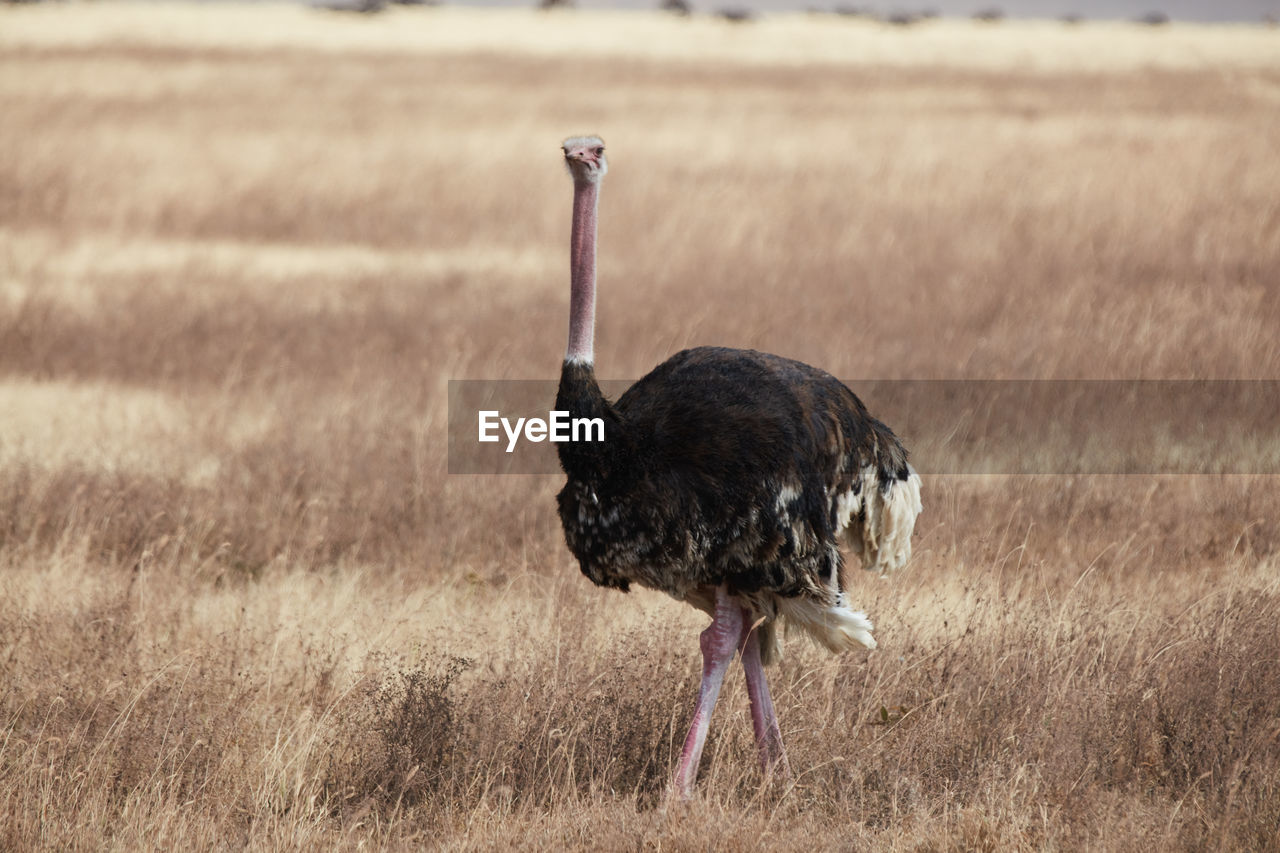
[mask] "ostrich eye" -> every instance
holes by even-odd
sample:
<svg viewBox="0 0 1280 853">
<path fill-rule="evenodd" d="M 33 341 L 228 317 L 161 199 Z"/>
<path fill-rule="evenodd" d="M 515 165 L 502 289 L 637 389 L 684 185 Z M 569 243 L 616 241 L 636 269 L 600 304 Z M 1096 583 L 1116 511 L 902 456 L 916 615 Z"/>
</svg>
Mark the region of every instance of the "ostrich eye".
<svg viewBox="0 0 1280 853">
<path fill-rule="evenodd" d="M 597 147 L 595 150 L 595 156 L 602 156 L 604 153 L 604 147 Z"/>
</svg>

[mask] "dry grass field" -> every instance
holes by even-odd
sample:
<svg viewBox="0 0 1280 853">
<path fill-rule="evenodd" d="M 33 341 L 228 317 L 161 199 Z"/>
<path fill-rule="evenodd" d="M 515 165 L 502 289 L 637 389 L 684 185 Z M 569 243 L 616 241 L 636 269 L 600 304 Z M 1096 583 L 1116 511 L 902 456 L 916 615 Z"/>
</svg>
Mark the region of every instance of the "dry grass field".
<svg viewBox="0 0 1280 853">
<path fill-rule="evenodd" d="M 599 362 L 603 376 L 635 377 L 682 346 L 704 342 L 769 349 L 860 379 L 1280 378 L 1280 32 L 1243 28 L 935 24 L 906 31 L 799 17 L 741 27 L 640 17 L 397 9 L 371 21 L 272 6 L 63 5 L 0 10 L 0 849 L 334 849 L 1277 850 L 1280 833 L 1280 482 L 1269 476 L 929 476 L 930 459 L 916 456 L 927 487 L 913 567 L 886 582 L 859 578 L 856 599 L 877 621 L 880 650 L 835 659 L 794 641 L 771 677 L 795 779 L 762 786 L 740 676 L 731 677 L 713 723 L 696 800 L 676 806 L 662 796 L 697 690 L 699 614 L 653 594 L 601 592 L 580 576 L 564 547 L 554 510 L 557 476 L 449 476 L 445 468 L 447 380 L 555 377 L 565 342 L 570 184 L 558 159 L 563 136 L 598 131 L 609 141 L 613 167 L 602 196 Z"/>
</svg>

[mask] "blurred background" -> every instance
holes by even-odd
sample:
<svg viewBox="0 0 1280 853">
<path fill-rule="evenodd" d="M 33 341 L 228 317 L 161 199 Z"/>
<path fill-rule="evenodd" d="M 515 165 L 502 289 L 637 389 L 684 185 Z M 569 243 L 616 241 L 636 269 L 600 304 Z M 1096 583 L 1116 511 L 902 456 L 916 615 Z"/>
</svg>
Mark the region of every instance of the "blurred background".
<svg viewBox="0 0 1280 853">
<path fill-rule="evenodd" d="M 957 17 L 994 17 L 1056 19 L 1068 16 L 1092 19 L 1141 19 L 1153 16 L 1186 21 L 1263 21 L 1280 13 L 1280 7 L 1272 0 L 1222 0 L 1216 3 L 1205 0 L 1008 0 L 990 3 L 972 0 L 937 0 L 933 2 L 862 2 L 826 4 L 801 0 L 750 0 L 736 5 L 761 12 L 830 10 L 845 14 L 885 18 L 912 14 Z M 636 0 L 577 0 L 572 4 L 585 9 L 651 9 L 654 4 Z M 508 0 L 466 0 L 458 5 L 493 6 L 513 6 L 528 5 Z M 718 5 L 707 0 L 701 3 L 691 1 L 689 5 L 695 10 L 708 11 Z"/>
</svg>

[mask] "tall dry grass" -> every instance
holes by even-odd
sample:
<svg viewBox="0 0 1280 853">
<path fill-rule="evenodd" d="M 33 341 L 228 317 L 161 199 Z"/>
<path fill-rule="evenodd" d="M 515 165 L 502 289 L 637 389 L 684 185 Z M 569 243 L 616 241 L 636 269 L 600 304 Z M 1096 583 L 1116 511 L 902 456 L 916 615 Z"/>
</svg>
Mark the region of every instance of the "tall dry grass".
<svg viewBox="0 0 1280 853">
<path fill-rule="evenodd" d="M 1270 477 L 931 477 L 912 569 L 889 583 L 859 579 L 858 600 L 877 620 L 880 651 L 834 659 L 795 643 L 772 675 L 795 782 L 761 787 L 739 683 L 721 699 L 694 803 L 672 808 L 662 796 L 696 688 L 698 615 L 643 591 L 626 597 L 591 588 L 565 554 L 553 509 L 556 477 L 451 477 L 444 473 L 447 379 L 554 377 L 564 342 L 568 188 L 556 147 L 567 133 L 601 131 L 614 158 L 603 202 L 599 361 L 604 373 L 631 378 L 687 343 L 764 347 L 857 378 L 1277 378 L 1280 254 L 1280 69 L 1272 65 L 1000 74 L 922 58 L 905 66 L 580 58 L 315 48 L 302 33 L 283 51 L 174 39 L 5 42 L 0 81 L 0 848 L 394 848 L 1273 849 L 1280 841 L 1279 493 Z"/>
</svg>

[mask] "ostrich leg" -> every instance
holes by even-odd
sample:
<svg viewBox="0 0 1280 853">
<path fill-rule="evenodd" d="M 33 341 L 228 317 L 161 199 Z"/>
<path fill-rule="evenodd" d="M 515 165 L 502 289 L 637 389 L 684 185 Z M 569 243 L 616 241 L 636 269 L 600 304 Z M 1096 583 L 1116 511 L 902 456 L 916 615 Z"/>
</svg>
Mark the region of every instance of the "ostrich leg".
<svg viewBox="0 0 1280 853">
<path fill-rule="evenodd" d="M 767 776 L 778 769 L 786 779 L 790 777 L 790 770 L 783 745 L 779 726 L 763 670 L 757 631 L 744 621 L 742 649 L 742 662 L 746 678 L 754 731 L 762 767 Z"/>
<path fill-rule="evenodd" d="M 712 712 L 726 672 L 736 652 L 745 627 L 745 622 L 742 608 L 730 599 L 724 585 L 716 589 L 716 604 L 712 623 L 699 637 L 704 662 L 702 680 L 694 715 L 673 780 L 675 791 L 681 798 L 687 799 L 691 795 Z"/>
</svg>

